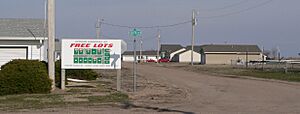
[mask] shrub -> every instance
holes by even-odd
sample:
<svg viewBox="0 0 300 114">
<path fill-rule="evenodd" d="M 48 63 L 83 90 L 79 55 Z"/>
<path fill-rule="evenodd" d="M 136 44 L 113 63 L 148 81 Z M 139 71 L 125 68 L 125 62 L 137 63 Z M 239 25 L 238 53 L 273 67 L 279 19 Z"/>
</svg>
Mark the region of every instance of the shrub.
<svg viewBox="0 0 300 114">
<path fill-rule="evenodd" d="M 98 76 L 96 72 L 90 69 L 69 69 L 71 70 L 66 70 L 66 73 L 67 77 L 78 79 L 87 80 L 95 80 L 97 77 Z"/>
<path fill-rule="evenodd" d="M 97 78 L 98 74 L 94 71 L 90 69 L 67 69 L 66 72 L 66 77 L 77 79 L 88 80 L 95 80 Z M 56 79 L 55 79 L 57 83 L 55 84 L 60 85 L 61 69 L 61 61 L 56 61 L 55 70 Z"/>
<path fill-rule="evenodd" d="M 46 64 L 43 63 L 36 60 L 14 60 L 10 62 L 1 67 L 0 78 L 0 95 L 16 94 L 31 93 L 49 93 L 51 89 L 51 81 L 48 76 Z"/>
</svg>

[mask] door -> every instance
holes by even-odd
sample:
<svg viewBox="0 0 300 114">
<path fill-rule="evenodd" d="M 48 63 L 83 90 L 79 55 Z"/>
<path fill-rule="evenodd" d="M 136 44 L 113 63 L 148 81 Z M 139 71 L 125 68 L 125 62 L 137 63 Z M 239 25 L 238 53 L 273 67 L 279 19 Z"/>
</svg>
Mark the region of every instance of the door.
<svg viewBox="0 0 300 114">
<path fill-rule="evenodd" d="M 27 59 L 27 48 L 11 47 L 7 48 L 9 47 L 0 47 L 0 66 L 1 66 L 14 59 Z"/>
</svg>

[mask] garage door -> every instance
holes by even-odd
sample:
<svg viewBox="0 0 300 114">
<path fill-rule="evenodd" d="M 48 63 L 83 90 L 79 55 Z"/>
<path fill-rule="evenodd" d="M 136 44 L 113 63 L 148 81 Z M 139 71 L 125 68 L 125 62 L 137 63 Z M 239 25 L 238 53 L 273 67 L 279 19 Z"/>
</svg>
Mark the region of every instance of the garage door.
<svg viewBox="0 0 300 114">
<path fill-rule="evenodd" d="M 10 61 L 13 59 L 26 59 L 27 55 L 26 57 L 27 53 L 27 48 L 5 48 L 1 47 L 3 48 L 0 47 L 0 66 L 1 66 Z"/>
</svg>

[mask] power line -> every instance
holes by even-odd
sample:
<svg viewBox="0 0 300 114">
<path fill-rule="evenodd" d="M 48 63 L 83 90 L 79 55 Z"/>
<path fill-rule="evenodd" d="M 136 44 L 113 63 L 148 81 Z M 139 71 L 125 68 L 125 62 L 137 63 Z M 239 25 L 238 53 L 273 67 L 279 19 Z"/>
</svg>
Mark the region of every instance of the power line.
<svg viewBox="0 0 300 114">
<path fill-rule="evenodd" d="M 201 17 L 200 15 L 200 18 L 216 18 L 228 16 L 242 13 L 256 8 L 263 6 L 272 2 L 273 1 L 275 0 L 269 0 L 267 1 L 262 3 L 251 7 L 249 7 L 245 9 L 238 11 L 225 14 L 213 16 L 203 16 Z"/>
<path fill-rule="evenodd" d="M 103 24 L 115 27 L 126 28 L 133 28 L 148 29 L 159 28 L 163 28 L 172 27 L 184 24 L 190 23 L 192 21 L 188 20 L 190 21 L 186 21 L 178 23 L 166 25 L 162 25 L 150 26 L 132 26 L 122 25 L 109 23 L 103 22 L 101 23 Z"/>
<path fill-rule="evenodd" d="M 237 6 L 238 6 L 247 2 L 251 0 L 245 0 L 232 4 L 218 8 L 212 9 L 204 9 L 198 10 L 202 12 L 203 11 L 216 11 L 230 8 Z"/>
</svg>

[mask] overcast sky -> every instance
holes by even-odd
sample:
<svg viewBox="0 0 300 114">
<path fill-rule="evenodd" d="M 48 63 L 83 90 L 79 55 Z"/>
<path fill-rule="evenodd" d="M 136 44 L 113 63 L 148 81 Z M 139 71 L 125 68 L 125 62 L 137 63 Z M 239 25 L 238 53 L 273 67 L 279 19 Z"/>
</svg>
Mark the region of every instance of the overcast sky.
<svg viewBox="0 0 300 114">
<path fill-rule="evenodd" d="M 198 21 L 196 28 L 196 44 L 249 44 L 256 44 L 267 49 L 278 47 L 284 56 L 296 56 L 300 51 L 300 0 L 56 0 L 56 36 L 60 38 L 68 37 L 81 38 L 95 38 L 96 35 L 95 24 L 98 17 L 104 19 L 104 22 L 118 25 L 137 26 L 147 26 L 166 25 L 179 23 L 191 20 L 192 9 L 196 9 L 198 13 L 197 17 Z M 44 4 L 45 0 L 1 0 L 0 5 L 0 18 L 44 18 Z M 161 42 L 166 44 L 170 43 L 175 44 L 181 44 L 184 46 L 191 44 L 191 23 L 165 28 L 161 28 Z M 131 29 L 127 28 L 114 27 L 102 24 L 101 29 L 102 38 L 120 38 L 125 40 L 128 44 L 128 48 L 132 50 L 132 38 L 129 37 L 128 33 Z M 152 29 L 141 29 L 144 42 L 144 49 L 156 49 L 157 45 L 156 40 L 157 27 Z"/>
</svg>

